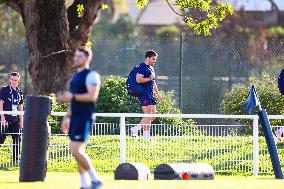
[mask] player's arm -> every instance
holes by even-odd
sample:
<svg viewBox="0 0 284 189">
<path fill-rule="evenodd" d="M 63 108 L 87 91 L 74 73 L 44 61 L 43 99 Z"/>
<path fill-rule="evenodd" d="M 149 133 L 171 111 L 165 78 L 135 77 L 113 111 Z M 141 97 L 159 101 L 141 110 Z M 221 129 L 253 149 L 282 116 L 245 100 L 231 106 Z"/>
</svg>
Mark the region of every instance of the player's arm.
<svg viewBox="0 0 284 189">
<path fill-rule="evenodd" d="M 0 111 L 4 111 L 4 101 L 3 98 L 4 100 L 3 95 L 3 89 L 1 89 L 0 92 Z M 4 114 L 2 114 L 1 117 L 1 122 L 0 126 L 5 126 L 6 124 L 6 122 Z"/>
<path fill-rule="evenodd" d="M 20 93 L 21 99 L 19 103 L 18 109 L 19 111 L 23 111 L 23 96 L 22 92 Z M 23 115 L 18 116 L 20 117 L 20 127 L 22 130 L 23 126 Z"/>
<path fill-rule="evenodd" d="M 136 78 L 137 83 L 141 83 L 140 84 L 149 82 L 150 81 L 154 80 L 154 77 L 152 75 L 148 78 L 145 78 L 143 74 L 141 74 L 137 73 Z"/>
<path fill-rule="evenodd" d="M 100 87 L 101 81 L 100 82 L 100 77 L 97 73 L 93 72 L 90 72 L 87 77 L 86 80 L 87 93 L 81 94 L 73 94 L 74 96 L 72 97 L 76 100 L 74 101 L 83 102 L 96 102 L 99 94 Z"/>
<path fill-rule="evenodd" d="M 85 82 L 87 89 L 87 93 L 81 94 L 72 94 L 71 92 L 67 91 L 64 92 L 58 95 L 58 99 L 63 102 L 70 102 L 73 98 L 75 101 L 82 102 L 95 102 L 97 99 L 99 94 L 100 86 L 100 77 L 97 73 L 93 72 L 90 72 L 87 77 Z"/>
<path fill-rule="evenodd" d="M 21 115 L 19 116 L 20 120 L 20 127 L 22 130 L 23 126 L 23 115 Z M 19 112 L 20 111 L 23 111 L 23 104 L 20 104 L 18 107 Z"/>
<path fill-rule="evenodd" d="M 87 91 L 89 92 L 82 94 L 74 94 L 74 97 L 73 97 L 76 101 L 81 102 L 96 102 L 99 94 L 100 86 L 101 85 L 87 85 Z"/>
<path fill-rule="evenodd" d="M 67 134 L 69 132 L 70 124 L 71 110 L 70 106 L 69 106 L 66 114 L 63 120 L 61 125 L 61 129 L 64 134 Z"/>
<path fill-rule="evenodd" d="M 155 80 L 154 83 L 153 90 L 155 95 L 158 99 L 159 103 L 160 102 L 162 98 L 161 98 L 157 85 Z"/>
</svg>

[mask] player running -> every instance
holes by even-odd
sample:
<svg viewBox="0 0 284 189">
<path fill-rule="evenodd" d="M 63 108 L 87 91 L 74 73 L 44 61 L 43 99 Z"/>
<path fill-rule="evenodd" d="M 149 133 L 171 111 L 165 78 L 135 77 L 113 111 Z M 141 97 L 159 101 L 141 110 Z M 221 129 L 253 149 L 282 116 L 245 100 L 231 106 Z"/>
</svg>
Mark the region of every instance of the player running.
<svg viewBox="0 0 284 189">
<path fill-rule="evenodd" d="M 77 69 L 77 73 L 74 74 L 70 82 L 70 91 L 66 91 L 59 95 L 59 100 L 66 102 L 70 102 L 70 107 L 62 123 L 62 130 L 65 134 L 69 132 L 70 141 L 70 149 L 73 156 L 74 156 L 77 163 L 80 175 L 81 181 L 81 189 L 89 189 L 88 182 L 88 175 L 90 176 L 92 183 L 90 189 L 96 189 L 101 188 L 102 182 L 97 173 L 93 167 L 90 159 L 85 152 L 86 143 L 90 132 L 92 127 L 92 115 L 95 111 L 95 104 L 98 97 L 101 82 L 100 81 L 100 76 L 95 72 L 90 70 L 89 67 L 92 57 L 92 52 L 89 48 L 85 47 L 80 47 L 75 51 L 74 60 L 74 65 Z"/>
<path fill-rule="evenodd" d="M 139 100 L 144 114 L 155 114 L 156 112 L 156 103 L 154 95 L 155 94 L 159 103 L 161 101 L 161 97 L 159 93 L 157 85 L 155 81 L 155 77 L 154 66 L 156 62 L 158 56 L 156 52 L 152 50 L 148 50 L 145 55 L 145 59 L 144 63 L 140 64 L 138 70 L 138 74 L 137 72 L 136 79 L 137 83 L 142 84 L 143 88 L 144 89 L 142 94 L 138 97 Z M 131 128 L 131 130 L 132 136 L 136 137 L 138 136 L 138 132 L 142 127 L 143 129 L 143 134 L 144 138 L 146 141 L 150 141 L 150 132 L 151 122 L 156 119 L 154 118 L 156 117 L 146 117 L 141 120 L 141 122 L 136 126 Z"/>
</svg>

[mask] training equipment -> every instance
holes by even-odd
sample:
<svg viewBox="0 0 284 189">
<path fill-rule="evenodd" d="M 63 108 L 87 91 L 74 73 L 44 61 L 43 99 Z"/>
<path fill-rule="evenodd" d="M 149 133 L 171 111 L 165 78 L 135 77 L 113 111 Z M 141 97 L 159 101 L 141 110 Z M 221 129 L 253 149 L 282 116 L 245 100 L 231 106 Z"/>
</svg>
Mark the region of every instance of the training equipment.
<svg viewBox="0 0 284 189">
<path fill-rule="evenodd" d="M 154 175 L 154 179 L 157 180 L 213 180 L 214 178 L 215 173 L 213 168 L 211 165 L 204 163 L 190 163 L 192 164 L 186 163 L 171 163 L 169 164 L 161 164 L 155 168 Z"/>
<path fill-rule="evenodd" d="M 274 172 L 276 180 L 277 179 L 283 179 L 283 174 L 281 168 L 280 162 L 277 150 L 273 136 L 268 118 L 265 109 L 263 109 L 259 111 L 258 114 L 263 131 L 266 141 L 268 149 L 273 167 Z"/>
<path fill-rule="evenodd" d="M 276 179 L 283 179 L 283 174 L 282 172 L 278 154 L 273 135 L 267 115 L 266 110 L 262 108 L 259 100 L 257 96 L 256 89 L 255 91 L 254 85 L 252 85 L 249 96 L 245 103 L 242 107 L 249 113 L 251 113 L 257 106 L 258 108 L 258 114 L 259 118 L 263 131 L 266 141 L 271 160 L 272 163 L 275 176 Z M 281 72 L 280 76 L 283 73 Z"/>
<path fill-rule="evenodd" d="M 145 165 L 141 163 L 123 163 L 119 165 L 115 171 L 115 180 L 149 180 L 151 175 L 150 169 Z"/>
<path fill-rule="evenodd" d="M 281 94 L 282 96 L 284 93 L 284 69 L 282 69 L 281 72 L 278 77 L 278 85 L 279 91 Z"/>
<path fill-rule="evenodd" d="M 126 82 L 126 87 L 129 95 L 132 96 L 136 97 L 143 93 L 143 89 L 142 85 L 137 83 L 136 78 L 137 72 L 138 74 L 139 65 L 137 65 L 137 66 L 133 68 L 133 69 L 130 73 Z"/>
<path fill-rule="evenodd" d="M 51 112 L 51 99 L 47 97 L 33 96 L 26 96 L 26 106 L 24 120 L 23 138 L 22 147 L 22 153 L 20 165 L 20 175 L 19 182 L 27 182 L 44 181 L 46 176 L 47 164 L 47 159 L 48 137 L 48 126 L 47 124 L 48 120 L 48 116 Z"/>
</svg>

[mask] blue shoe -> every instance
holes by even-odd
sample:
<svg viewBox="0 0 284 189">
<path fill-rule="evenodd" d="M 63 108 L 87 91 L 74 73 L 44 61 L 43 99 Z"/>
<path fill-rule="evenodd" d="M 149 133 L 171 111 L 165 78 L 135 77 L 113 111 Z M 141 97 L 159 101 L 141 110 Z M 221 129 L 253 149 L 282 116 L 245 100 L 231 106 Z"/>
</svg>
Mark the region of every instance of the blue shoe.
<svg viewBox="0 0 284 189">
<path fill-rule="evenodd" d="M 98 181 L 100 180 L 96 181 L 92 181 L 92 183 L 90 189 L 98 189 L 103 185 L 102 181 Z"/>
</svg>

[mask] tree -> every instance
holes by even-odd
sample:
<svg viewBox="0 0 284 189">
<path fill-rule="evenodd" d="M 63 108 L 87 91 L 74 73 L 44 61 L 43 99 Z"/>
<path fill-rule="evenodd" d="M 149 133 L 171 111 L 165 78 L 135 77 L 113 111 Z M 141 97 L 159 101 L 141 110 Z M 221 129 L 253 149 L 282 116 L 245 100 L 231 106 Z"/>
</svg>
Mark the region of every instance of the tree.
<svg viewBox="0 0 284 189">
<path fill-rule="evenodd" d="M 24 41 L 25 37 L 25 33 L 24 28 L 22 24 L 22 19 L 19 17 L 21 16 L 14 11 L 12 11 L 10 7 L 4 6 L 0 6 L 0 21 L 1 19 L 0 26 L 0 38 L 3 39 L 8 39 L 1 42 L 0 43 L 1 44 L 6 41 L 8 40 L 14 42 Z"/>
<path fill-rule="evenodd" d="M 75 0 L 68 9 L 65 5 L 65 0 L 58 0 L 54 1 L 48 0 L 0 0 L 0 4 L 3 3 L 17 11 L 21 16 L 23 20 L 25 28 L 30 60 L 29 69 L 29 73 L 31 77 L 33 85 L 33 93 L 36 95 L 49 95 L 50 93 L 59 91 L 65 88 L 68 79 L 72 70 L 71 62 L 73 53 L 76 47 L 87 44 L 92 25 L 97 17 L 100 10 L 107 7 L 102 0 Z M 196 34 L 210 35 L 210 30 L 218 27 L 218 22 L 223 20 L 228 13 L 233 14 L 232 6 L 228 3 L 218 3 L 214 7 L 211 0 L 175 0 L 173 1 L 165 0 L 172 9 L 174 11 L 182 17 L 188 26 L 193 28 Z M 137 6 L 141 8 L 147 6 L 149 0 L 136 0 Z M 193 9 L 203 13 L 201 17 L 196 17 L 190 13 Z M 72 2 L 73 0 L 68 0 L 68 2 Z M 174 9 L 179 9 L 179 12 Z"/>
</svg>

